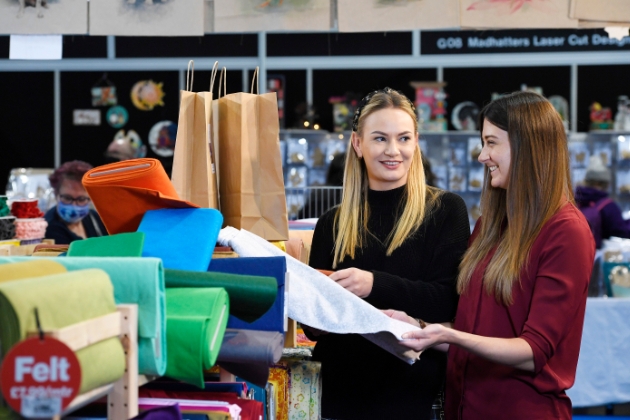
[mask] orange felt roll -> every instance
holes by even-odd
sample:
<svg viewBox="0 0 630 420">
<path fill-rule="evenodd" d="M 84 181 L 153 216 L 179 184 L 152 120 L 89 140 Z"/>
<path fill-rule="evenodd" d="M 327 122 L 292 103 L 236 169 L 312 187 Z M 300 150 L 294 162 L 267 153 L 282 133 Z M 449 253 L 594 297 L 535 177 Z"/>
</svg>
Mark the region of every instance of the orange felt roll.
<svg viewBox="0 0 630 420">
<path fill-rule="evenodd" d="M 97 167 L 87 172 L 84 176 L 82 182 L 109 233 L 113 234 L 136 231 L 146 211 L 168 208 L 194 208 L 199 207 L 179 198 L 161 163 L 157 159 L 144 158 L 123 161 Z"/>
</svg>

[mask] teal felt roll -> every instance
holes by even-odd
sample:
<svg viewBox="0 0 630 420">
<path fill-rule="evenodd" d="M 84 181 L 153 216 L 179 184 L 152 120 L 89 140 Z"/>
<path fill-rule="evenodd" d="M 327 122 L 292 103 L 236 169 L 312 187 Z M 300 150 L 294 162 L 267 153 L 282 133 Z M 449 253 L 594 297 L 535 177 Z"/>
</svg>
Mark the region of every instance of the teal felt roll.
<svg viewBox="0 0 630 420">
<path fill-rule="evenodd" d="M 71 271 L 95 268 L 105 271 L 109 276 L 114 288 L 114 296 L 116 304 L 131 303 L 138 304 L 139 368 L 141 374 L 162 376 L 165 372 L 167 360 L 166 347 L 166 311 L 164 277 L 162 263 L 158 258 L 110 257 L 60 257 L 53 259 Z M 0 264 L 24 261 L 33 261 L 36 257 L 0 257 Z"/>
</svg>

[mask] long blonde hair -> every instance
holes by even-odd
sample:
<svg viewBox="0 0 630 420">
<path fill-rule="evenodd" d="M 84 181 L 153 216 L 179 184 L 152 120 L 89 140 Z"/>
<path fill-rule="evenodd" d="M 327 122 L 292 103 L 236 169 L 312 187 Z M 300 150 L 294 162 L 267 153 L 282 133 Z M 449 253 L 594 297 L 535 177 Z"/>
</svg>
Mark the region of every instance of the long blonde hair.
<svg viewBox="0 0 630 420">
<path fill-rule="evenodd" d="M 491 187 L 489 169 L 485 167 L 485 178 L 481 201 L 482 222 L 479 233 L 466 252 L 461 263 L 457 287 L 459 294 L 464 293 L 476 268 L 496 246 L 496 251 L 485 271 L 483 280 L 486 292 L 494 297 L 498 302 L 507 306 L 513 303 L 512 290 L 526 264 L 533 244 L 545 223 L 556 213 L 566 200 L 573 202 L 569 168 L 569 158 L 565 131 L 560 117 L 549 101 L 540 95 L 529 92 L 516 92 L 493 101 L 487 105 L 480 114 L 481 132 L 485 120 L 508 133 L 511 155 L 507 189 Z"/>
<path fill-rule="evenodd" d="M 334 220 L 335 242 L 333 269 L 348 256 L 354 260 L 356 249 L 364 246 L 368 232 L 369 208 L 367 197 L 368 193 L 368 177 L 366 165 L 353 148 L 351 139 L 348 146 L 345 168 L 342 199 Z M 387 240 L 388 245 L 386 255 L 390 256 L 411 235 L 420 227 L 429 209 L 433 206 L 439 195 L 439 190 L 426 185 L 419 146 L 413 156 L 408 175 L 404 193 L 405 205 L 401 214 Z M 365 119 L 374 112 L 389 108 L 400 109 L 408 113 L 414 121 L 414 136 L 418 135 L 417 121 L 413 106 L 407 97 L 396 90 L 386 88 L 368 95 L 362 102 L 356 114 L 353 135 L 361 136 Z"/>
</svg>

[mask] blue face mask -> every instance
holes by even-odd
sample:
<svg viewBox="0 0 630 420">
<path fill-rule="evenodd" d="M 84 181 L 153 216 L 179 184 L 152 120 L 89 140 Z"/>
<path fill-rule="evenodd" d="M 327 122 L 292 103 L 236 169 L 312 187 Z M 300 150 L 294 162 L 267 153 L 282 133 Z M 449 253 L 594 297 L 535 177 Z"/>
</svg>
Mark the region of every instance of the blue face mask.
<svg viewBox="0 0 630 420">
<path fill-rule="evenodd" d="M 57 212 L 64 221 L 68 223 L 75 223 L 81 220 L 89 214 L 89 205 L 79 206 L 72 204 L 65 204 L 60 201 L 57 205 Z"/>
</svg>

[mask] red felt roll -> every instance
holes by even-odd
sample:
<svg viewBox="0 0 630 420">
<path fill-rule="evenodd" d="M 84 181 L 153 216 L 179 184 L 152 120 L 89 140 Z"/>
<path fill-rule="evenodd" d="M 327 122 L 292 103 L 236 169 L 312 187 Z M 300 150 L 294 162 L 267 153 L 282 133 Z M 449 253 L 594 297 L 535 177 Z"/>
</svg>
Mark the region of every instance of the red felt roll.
<svg viewBox="0 0 630 420">
<path fill-rule="evenodd" d="M 23 219 L 40 218 L 44 216 L 44 213 L 39 210 L 37 200 L 17 200 L 12 203 L 11 212 L 15 217 L 19 219 Z"/>
</svg>

